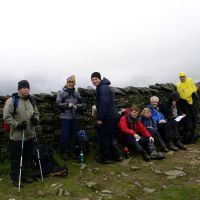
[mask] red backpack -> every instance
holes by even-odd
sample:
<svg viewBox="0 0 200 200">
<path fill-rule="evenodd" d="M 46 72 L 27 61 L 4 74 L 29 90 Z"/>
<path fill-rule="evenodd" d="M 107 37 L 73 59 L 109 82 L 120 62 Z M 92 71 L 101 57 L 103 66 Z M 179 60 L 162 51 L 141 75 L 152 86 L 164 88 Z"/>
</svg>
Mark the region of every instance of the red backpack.
<svg viewBox="0 0 200 200">
<path fill-rule="evenodd" d="M 4 132 L 10 132 L 10 125 L 6 122 L 4 120 L 3 124 L 3 128 Z M 8 96 L 6 97 L 5 98 L 5 104 L 6 102 L 10 97 Z"/>
</svg>

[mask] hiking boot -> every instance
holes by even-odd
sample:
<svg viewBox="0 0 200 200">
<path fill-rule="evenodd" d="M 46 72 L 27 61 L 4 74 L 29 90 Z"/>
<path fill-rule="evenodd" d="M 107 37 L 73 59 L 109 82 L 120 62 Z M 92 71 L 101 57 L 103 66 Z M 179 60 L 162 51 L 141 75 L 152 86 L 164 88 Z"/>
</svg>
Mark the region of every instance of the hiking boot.
<svg viewBox="0 0 200 200">
<path fill-rule="evenodd" d="M 171 142 L 170 141 L 167 145 L 168 149 L 173 151 L 177 151 L 179 149 L 175 146 L 173 146 L 175 145 Z"/>
<path fill-rule="evenodd" d="M 61 156 L 62 159 L 64 160 L 68 160 L 68 154 L 66 153 L 62 153 Z"/>
<path fill-rule="evenodd" d="M 113 164 L 114 162 L 115 161 L 109 160 L 103 160 L 103 164 Z"/>
<path fill-rule="evenodd" d="M 13 186 L 18 188 L 19 186 L 19 180 L 13 180 L 12 185 L 13 183 Z M 23 187 L 23 185 L 21 181 L 20 187 Z"/>
<path fill-rule="evenodd" d="M 180 141 L 181 140 L 177 141 L 175 145 L 180 149 L 185 150 L 187 149 L 187 147 L 183 145 Z"/>
<path fill-rule="evenodd" d="M 104 159 L 100 157 L 97 156 L 96 158 L 96 162 L 97 162 L 101 164 L 113 164 L 114 162 L 114 161 L 106 159 Z"/>
<path fill-rule="evenodd" d="M 167 147 L 163 147 L 161 150 L 163 152 L 167 152 L 165 153 L 169 152 L 169 149 Z"/>
<path fill-rule="evenodd" d="M 119 162 L 123 161 L 123 156 L 121 155 L 114 157 L 113 160 Z"/>
<path fill-rule="evenodd" d="M 160 152 L 158 152 L 156 150 L 152 151 L 152 152 L 150 156 L 151 156 L 151 159 L 159 159 L 157 160 L 165 158 L 164 154 Z"/>
<path fill-rule="evenodd" d="M 143 159 L 148 162 L 150 161 L 151 157 L 146 153 L 143 154 Z"/>
<path fill-rule="evenodd" d="M 23 182 L 28 183 L 32 183 L 33 181 L 33 179 L 32 178 L 27 176 L 23 176 L 22 179 Z"/>
</svg>

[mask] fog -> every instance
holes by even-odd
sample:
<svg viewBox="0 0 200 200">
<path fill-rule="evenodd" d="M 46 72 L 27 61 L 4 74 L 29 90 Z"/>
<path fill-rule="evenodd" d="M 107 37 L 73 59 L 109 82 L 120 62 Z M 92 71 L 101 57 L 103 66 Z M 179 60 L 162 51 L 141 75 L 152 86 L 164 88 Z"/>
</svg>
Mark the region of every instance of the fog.
<svg viewBox="0 0 200 200">
<path fill-rule="evenodd" d="M 197 83 L 200 79 L 200 75 L 198 72 L 200 61 L 199 57 L 200 47 L 200 42 L 199 38 L 200 32 L 200 14 L 199 10 L 200 2 L 196 0 L 170 0 L 166 1 L 154 0 L 119 0 L 103 0 L 99 1 L 93 0 L 75 0 L 71 1 L 65 0 L 56 0 L 58 1 L 47 0 L 21 1 L 8 0 L 0 2 L 0 24 L 1 28 L 0 35 L 0 95 L 5 94 L 9 94 L 17 90 L 17 81 L 24 79 L 29 80 L 31 87 L 31 93 L 47 92 L 60 90 L 64 86 L 67 77 L 72 74 L 76 74 L 76 87 L 83 87 L 92 86 L 90 78 L 91 73 L 98 70 L 102 75 L 110 80 L 113 86 L 122 87 L 131 86 L 146 86 L 157 83 L 178 82 L 178 72 L 183 71 Z"/>
</svg>

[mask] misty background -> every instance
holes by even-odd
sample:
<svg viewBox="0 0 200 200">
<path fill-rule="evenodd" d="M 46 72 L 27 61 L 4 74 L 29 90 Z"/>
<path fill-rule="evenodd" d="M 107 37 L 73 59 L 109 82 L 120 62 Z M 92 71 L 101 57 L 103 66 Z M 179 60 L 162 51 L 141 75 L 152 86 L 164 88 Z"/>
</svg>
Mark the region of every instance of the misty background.
<svg viewBox="0 0 200 200">
<path fill-rule="evenodd" d="M 55 91 L 62 89 L 68 76 L 72 74 L 76 74 L 76 87 L 83 87 L 92 86 L 90 78 L 91 73 L 98 70 L 102 75 L 110 80 L 113 86 L 119 87 L 134 86 L 146 86 L 157 83 L 164 83 L 168 82 L 175 83 L 179 82 L 178 75 L 179 71 L 183 71 L 196 82 L 200 81 L 199 67 L 200 61 L 199 53 L 200 51 L 200 42 L 199 38 L 200 32 L 200 0 L 194 0 L 110 0 L 36 0 L 8 0 L 0 2 L 0 95 L 10 94 L 17 90 L 17 81 L 24 79 L 29 80 L 31 87 L 31 93 L 35 93 Z"/>
</svg>

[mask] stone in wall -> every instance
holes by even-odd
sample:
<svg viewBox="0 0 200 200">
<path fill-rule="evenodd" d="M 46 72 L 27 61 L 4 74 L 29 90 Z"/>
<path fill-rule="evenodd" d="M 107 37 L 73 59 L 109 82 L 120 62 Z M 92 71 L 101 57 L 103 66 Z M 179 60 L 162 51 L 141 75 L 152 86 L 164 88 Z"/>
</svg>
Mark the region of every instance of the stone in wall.
<svg viewBox="0 0 200 200">
<path fill-rule="evenodd" d="M 58 92 L 52 92 L 48 94 L 47 93 L 35 94 L 33 95 L 36 101 L 40 114 L 40 123 L 37 130 L 38 139 L 40 143 L 47 143 L 52 145 L 57 148 L 59 147 L 60 137 L 60 127 L 59 108 L 58 110 L 55 103 L 56 97 Z M 122 108 L 129 107 L 134 103 L 142 108 L 148 103 L 151 96 L 155 95 L 159 97 L 161 101 L 165 98 L 175 89 L 175 85 L 171 83 L 161 84 L 157 84 L 147 87 L 135 87 L 131 86 L 123 88 L 116 87 L 112 87 L 112 89 L 115 94 L 115 100 L 118 111 Z M 84 106 L 83 106 L 80 120 L 81 128 L 87 131 L 90 137 L 94 138 L 95 133 L 94 124 L 95 126 L 95 121 L 91 114 L 91 109 L 95 102 L 95 97 L 96 91 L 90 87 L 86 89 L 84 88 L 77 88 L 82 97 Z M 2 129 L 3 115 L 2 115 L 5 98 L 5 96 L 0 96 L 0 152 L 4 152 L 7 147 L 8 140 L 9 134 L 5 134 Z M 200 88 L 200 82 L 198 82 L 196 87 Z M 198 113 L 200 113 L 199 105 L 198 107 Z"/>
</svg>

